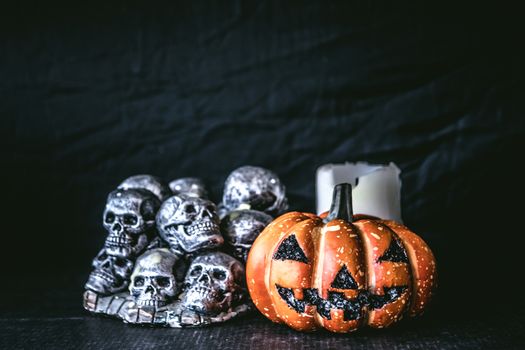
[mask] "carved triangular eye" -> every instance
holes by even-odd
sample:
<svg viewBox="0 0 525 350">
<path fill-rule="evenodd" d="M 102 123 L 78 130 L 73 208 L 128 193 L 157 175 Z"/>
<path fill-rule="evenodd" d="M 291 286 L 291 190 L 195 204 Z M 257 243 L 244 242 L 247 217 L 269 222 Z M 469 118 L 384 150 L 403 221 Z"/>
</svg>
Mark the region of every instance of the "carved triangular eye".
<svg viewBox="0 0 525 350">
<path fill-rule="evenodd" d="M 405 262 L 408 263 L 408 260 L 406 252 L 404 248 L 397 238 L 392 237 L 389 247 L 383 254 L 383 255 L 378 258 L 378 261 Z"/>
<path fill-rule="evenodd" d="M 343 289 L 358 289 L 358 285 L 354 279 L 351 275 L 346 266 L 347 265 L 343 265 L 341 269 L 340 269 L 331 285 L 332 288 Z"/>
<path fill-rule="evenodd" d="M 280 260 L 292 260 L 301 262 L 308 263 L 308 260 L 304 252 L 299 245 L 295 235 L 291 235 L 282 242 L 273 256 L 273 259 Z"/>
</svg>

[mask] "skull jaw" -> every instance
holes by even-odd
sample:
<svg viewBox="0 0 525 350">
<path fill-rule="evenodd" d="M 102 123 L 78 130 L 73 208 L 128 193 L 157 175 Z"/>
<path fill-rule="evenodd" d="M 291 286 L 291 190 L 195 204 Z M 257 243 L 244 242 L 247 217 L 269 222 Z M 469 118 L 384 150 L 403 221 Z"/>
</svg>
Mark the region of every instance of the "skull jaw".
<svg viewBox="0 0 525 350">
<path fill-rule="evenodd" d="M 110 294 L 122 291 L 126 289 L 127 285 L 126 281 L 109 275 L 109 274 L 95 270 L 90 275 L 85 285 L 85 288 L 93 291 L 103 295 Z"/>
<path fill-rule="evenodd" d="M 160 307 L 164 306 L 167 304 L 167 300 L 163 299 L 154 299 L 138 298 L 140 299 L 135 299 L 135 304 L 140 307 L 143 308 L 151 308 L 156 309 Z"/>
<path fill-rule="evenodd" d="M 194 232 L 194 235 L 190 236 L 185 233 L 179 234 L 178 242 L 183 250 L 190 253 L 200 250 L 204 250 L 213 249 L 217 248 L 223 245 L 224 239 L 220 232 L 217 225 L 217 230 L 206 230 L 198 231 Z"/>
<path fill-rule="evenodd" d="M 148 243 L 148 236 L 145 234 L 141 234 L 137 237 L 139 238 L 124 240 L 117 241 L 114 234 L 110 234 L 107 239 L 104 246 L 107 254 L 110 255 L 122 258 L 130 258 L 136 256 L 142 252 L 146 247 Z"/>
<path fill-rule="evenodd" d="M 171 292 L 172 291 L 158 291 L 153 293 L 149 292 L 145 292 L 140 290 L 132 290 L 131 293 L 135 304 L 141 308 L 151 308 L 156 309 L 163 306 L 167 305 L 169 301 L 174 297 L 175 291 Z"/>
<path fill-rule="evenodd" d="M 186 308 L 200 314 L 211 315 L 215 315 L 221 312 L 225 312 L 231 307 L 232 293 L 228 292 L 224 293 L 200 286 L 193 287 L 182 295 L 181 302 Z"/>
<path fill-rule="evenodd" d="M 242 196 L 230 199 L 230 207 L 235 210 L 236 209 L 242 209 L 243 206 L 248 205 L 250 209 L 264 212 L 274 206 L 277 199 L 275 195 L 271 192 L 253 193 L 249 192 L 249 196 Z"/>
<path fill-rule="evenodd" d="M 223 199 L 222 205 L 229 211 L 248 209 L 259 211 L 275 216 L 280 214 L 287 210 L 288 206 L 286 197 L 281 193 L 275 193 L 271 191 L 254 191 L 247 187 L 238 192 L 232 193 L 228 193 Z"/>
</svg>

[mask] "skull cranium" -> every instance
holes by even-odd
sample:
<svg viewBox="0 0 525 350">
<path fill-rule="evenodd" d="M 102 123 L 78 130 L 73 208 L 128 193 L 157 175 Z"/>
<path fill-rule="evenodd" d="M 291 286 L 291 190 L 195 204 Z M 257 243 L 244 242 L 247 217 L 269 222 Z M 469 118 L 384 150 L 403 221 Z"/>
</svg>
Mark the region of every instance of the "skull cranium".
<svg viewBox="0 0 525 350">
<path fill-rule="evenodd" d="M 215 314 L 228 311 L 236 303 L 245 298 L 245 270 L 243 265 L 236 259 L 222 252 L 208 252 L 201 254 L 194 258 L 187 272 L 184 284 L 184 291 L 180 298 L 182 305 L 186 308 L 202 314 Z"/>
<path fill-rule="evenodd" d="M 137 305 L 143 307 L 152 307 L 156 308 L 164 305 L 174 298 L 178 290 L 178 284 L 175 276 L 176 264 L 178 260 L 177 256 L 165 248 L 152 249 L 147 251 L 138 258 L 135 267 L 131 276 L 131 282 L 129 286 L 130 293 Z"/>
<path fill-rule="evenodd" d="M 275 173 L 267 169 L 253 166 L 244 166 L 235 170 L 228 176 L 224 187 L 222 205 L 226 211 L 230 211 L 238 209 L 250 209 L 262 211 L 273 216 L 282 214 L 288 207 L 287 199 L 285 195 L 285 188 Z"/>
<path fill-rule="evenodd" d="M 221 230 L 224 235 L 225 241 L 234 257 L 242 261 L 246 261 L 249 250 L 257 237 L 268 224 L 273 220 L 271 216 L 263 212 L 252 210 L 236 210 L 228 213 L 221 221 Z"/>
<path fill-rule="evenodd" d="M 103 217 L 103 225 L 109 234 L 106 240 L 105 245 L 106 252 L 110 255 L 125 258 L 133 257 L 141 253 L 147 245 L 151 237 L 154 228 L 156 213 L 160 205 L 158 198 L 152 193 L 146 190 L 140 189 L 119 189 L 110 193 L 108 197 Z"/>
<path fill-rule="evenodd" d="M 206 199 L 208 198 L 208 192 L 202 180 L 198 178 L 187 177 L 185 178 L 175 179 L 168 184 L 174 195 L 181 195 L 179 194 Z"/>
<path fill-rule="evenodd" d="M 194 252 L 198 250 L 215 248 L 222 245 L 224 240 L 220 232 L 219 223 L 219 218 L 216 211 L 216 207 L 211 201 L 200 198 L 180 195 L 171 197 L 163 203 L 157 215 L 157 227 L 160 235 L 168 244 L 173 252 L 183 253 Z"/>
<path fill-rule="evenodd" d="M 161 202 L 168 198 L 171 194 L 169 186 L 164 183 L 161 179 L 155 176 L 149 175 L 134 175 L 124 180 L 118 187 L 118 189 L 144 189 L 149 191 L 155 195 L 159 200 Z"/>
</svg>

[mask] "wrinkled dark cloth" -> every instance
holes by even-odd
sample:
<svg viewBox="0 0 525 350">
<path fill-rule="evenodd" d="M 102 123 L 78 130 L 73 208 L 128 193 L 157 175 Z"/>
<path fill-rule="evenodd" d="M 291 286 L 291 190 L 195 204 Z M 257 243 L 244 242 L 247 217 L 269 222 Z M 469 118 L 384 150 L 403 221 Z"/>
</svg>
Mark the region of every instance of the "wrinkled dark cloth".
<svg viewBox="0 0 525 350">
<path fill-rule="evenodd" d="M 0 14 L 0 116 L 8 125 L 2 129 L 8 153 L 3 156 L 8 225 L 2 232 L 12 240 L 3 247 L 4 275 L 17 281 L 16 287 L 74 284 L 80 293 L 92 259 L 105 239 L 101 217 L 107 194 L 126 176 L 148 172 L 168 180 L 184 176 L 201 176 L 210 187 L 214 201 L 220 200 L 222 184 L 231 170 L 244 164 L 259 165 L 275 170 L 287 187 L 291 209 L 314 211 L 315 197 L 315 169 L 324 163 L 349 161 L 394 162 L 402 169 L 402 204 L 404 221 L 434 247 L 440 273 L 442 301 L 475 309 L 488 290 L 498 290 L 501 295 L 515 294 L 503 289 L 514 281 L 513 273 L 522 249 L 514 242 L 522 235 L 520 203 L 524 195 L 523 176 L 516 165 L 523 160 L 525 129 L 523 99 L 523 22 L 513 8 L 472 4 L 359 4 L 348 2 L 202 2 L 175 4 L 117 2 L 100 6 L 90 3 L 13 5 Z M 511 299 L 493 297 L 484 307 L 495 308 Z"/>
</svg>

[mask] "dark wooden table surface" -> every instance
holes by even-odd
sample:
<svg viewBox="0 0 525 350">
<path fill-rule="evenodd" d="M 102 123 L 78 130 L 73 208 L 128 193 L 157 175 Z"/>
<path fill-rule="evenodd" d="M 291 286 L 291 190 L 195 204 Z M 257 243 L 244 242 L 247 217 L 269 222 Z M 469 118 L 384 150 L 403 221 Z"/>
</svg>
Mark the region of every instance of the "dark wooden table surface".
<svg viewBox="0 0 525 350">
<path fill-rule="evenodd" d="M 194 329 L 165 329 L 126 325 L 117 320 L 92 316 L 81 308 L 81 288 L 61 289 L 46 288 L 38 292 L 4 292 L 1 296 L 0 349 L 157 349 L 161 348 L 184 349 L 235 349 L 260 348 L 272 350 L 277 349 L 431 349 L 525 349 L 524 304 L 521 300 L 509 303 L 502 299 L 495 303 L 491 302 L 474 304 L 459 305 L 467 299 L 457 296 L 461 302 L 455 301 L 447 295 L 438 297 L 432 309 L 421 318 L 402 322 L 396 326 L 385 330 L 364 329 L 352 334 L 343 335 L 320 332 L 309 334 L 295 332 L 281 325 L 274 324 L 256 313 L 216 326 Z M 493 299 L 498 297 L 498 292 L 494 291 Z"/>
</svg>

